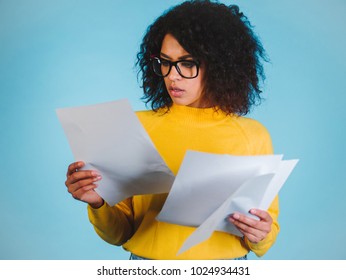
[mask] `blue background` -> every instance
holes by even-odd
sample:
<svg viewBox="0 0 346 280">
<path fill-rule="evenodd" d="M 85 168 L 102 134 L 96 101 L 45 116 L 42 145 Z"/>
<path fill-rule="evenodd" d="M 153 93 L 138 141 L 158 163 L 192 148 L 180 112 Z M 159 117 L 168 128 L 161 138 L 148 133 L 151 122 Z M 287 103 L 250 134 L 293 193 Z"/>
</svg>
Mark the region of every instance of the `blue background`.
<svg viewBox="0 0 346 280">
<path fill-rule="evenodd" d="M 140 101 L 141 93 L 134 68 L 135 57 L 143 34 L 147 26 L 167 8 L 181 2 L 172 0 L 131 1 L 109 0 L 93 1 L 65 0 L 55 1 L 33 0 L 0 0 L 0 141 L 1 157 L 0 166 L 1 184 L 0 207 L 0 259 L 127 259 L 129 254 L 121 248 L 107 244 L 96 235 L 88 221 L 85 204 L 75 201 L 67 192 L 64 184 L 67 165 L 74 160 L 55 112 L 55 108 L 83 105 L 128 98 L 135 110 L 146 108 Z M 346 39 L 346 0 L 332 0 L 246 1 L 233 1 L 250 18 L 272 61 L 265 66 L 267 77 L 264 87 L 266 101 L 250 115 L 263 123 L 271 133 L 276 153 L 283 153 L 286 159 L 299 158 L 300 162 L 281 191 L 281 232 L 276 243 L 263 259 L 345 259 L 346 213 L 345 207 L 346 187 L 345 149 L 346 137 L 345 121 Z M 252 253 L 249 258 L 257 258 Z"/>
</svg>

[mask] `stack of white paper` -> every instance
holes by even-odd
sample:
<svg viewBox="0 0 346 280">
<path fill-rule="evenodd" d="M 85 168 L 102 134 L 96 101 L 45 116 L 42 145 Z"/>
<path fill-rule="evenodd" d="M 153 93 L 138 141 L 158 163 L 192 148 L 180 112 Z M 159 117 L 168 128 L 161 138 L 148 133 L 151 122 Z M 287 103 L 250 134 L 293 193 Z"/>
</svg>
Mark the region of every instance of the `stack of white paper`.
<svg viewBox="0 0 346 280">
<path fill-rule="evenodd" d="M 182 253 L 191 247 L 207 239 L 215 230 L 228 232 L 239 236 L 243 235 L 226 219 L 230 214 L 236 212 L 249 215 L 249 210 L 253 208 L 267 209 L 297 163 L 297 160 L 283 161 L 281 155 L 245 156 L 217 155 L 192 151 L 188 151 L 181 166 L 162 210 L 158 216 L 158 220 L 188 226 L 198 226 L 197 230 L 189 237 L 178 253 Z"/>
</svg>

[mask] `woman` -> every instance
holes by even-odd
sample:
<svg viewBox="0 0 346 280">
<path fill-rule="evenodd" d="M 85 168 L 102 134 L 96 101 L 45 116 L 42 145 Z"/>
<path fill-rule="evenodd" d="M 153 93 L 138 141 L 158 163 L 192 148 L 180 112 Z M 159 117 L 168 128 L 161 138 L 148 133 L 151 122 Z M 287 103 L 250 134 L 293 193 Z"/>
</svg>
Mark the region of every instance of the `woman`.
<svg viewBox="0 0 346 280">
<path fill-rule="evenodd" d="M 261 59 L 265 59 L 264 50 L 252 30 L 249 22 L 236 6 L 229 6 L 209 1 L 187 1 L 167 11 L 149 27 L 143 39 L 137 61 L 142 77 L 145 101 L 151 105 L 152 110 L 137 112 L 138 117 L 168 166 L 176 174 L 187 149 L 218 154 L 249 155 L 272 154 L 271 138 L 265 128 L 255 120 L 243 117 L 260 98 L 259 80 L 264 77 L 262 69 Z M 97 181 L 103 179 L 94 170 L 79 170 L 85 163 L 76 161 L 68 167 L 66 185 L 74 198 L 88 203 L 89 218 L 99 236 L 111 244 L 122 245 L 124 249 L 130 251 L 133 259 L 226 259 L 245 258 L 250 250 L 260 257 L 272 246 L 279 231 L 277 219 L 279 210 L 277 196 L 267 212 L 256 208 L 249 211 L 259 219 L 254 219 L 238 213 L 230 213 L 229 222 L 234 224 L 243 234 L 242 238 L 223 232 L 216 232 L 206 241 L 177 256 L 176 253 L 188 236 L 193 232 L 195 228 L 160 222 L 155 219 L 164 204 L 167 194 L 134 196 L 123 201 L 113 207 L 108 206 L 94 190 L 97 186 Z"/>
</svg>

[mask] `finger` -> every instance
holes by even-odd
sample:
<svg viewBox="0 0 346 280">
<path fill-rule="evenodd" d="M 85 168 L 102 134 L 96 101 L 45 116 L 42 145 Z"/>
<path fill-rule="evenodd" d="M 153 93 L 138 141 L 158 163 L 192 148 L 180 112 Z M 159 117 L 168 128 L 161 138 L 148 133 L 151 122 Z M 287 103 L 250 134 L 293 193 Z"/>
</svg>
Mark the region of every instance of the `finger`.
<svg viewBox="0 0 346 280">
<path fill-rule="evenodd" d="M 75 199 L 84 201 L 83 197 L 84 198 L 88 192 L 92 190 L 93 191 L 96 187 L 97 189 L 97 184 L 92 184 L 85 186 L 81 188 L 80 188 L 74 192 L 71 193 L 72 197 Z"/>
<path fill-rule="evenodd" d="M 235 220 L 234 219 L 235 223 L 234 224 L 239 231 L 251 242 L 253 243 L 257 243 L 263 240 L 267 236 L 267 232 L 254 228 L 246 226 L 245 224 L 239 223 Z"/>
<path fill-rule="evenodd" d="M 248 216 L 237 213 L 235 213 L 230 216 L 231 217 L 233 218 L 235 223 L 238 224 L 243 224 L 250 227 L 256 227 L 258 221 L 253 218 L 248 217 Z"/>
<path fill-rule="evenodd" d="M 260 218 L 260 220 L 266 221 L 267 222 L 271 222 L 272 220 L 272 219 L 268 212 L 263 210 L 257 209 L 252 209 L 248 212 L 250 212 L 250 214 L 254 215 Z"/>
<path fill-rule="evenodd" d="M 261 233 L 264 232 L 256 228 L 245 225 L 247 224 L 237 223 L 236 225 L 238 229 L 242 231 L 243 234 L 255 236 L 256 237 L 264 235 Z"/>
<path fill-rule="evenodd" d="M 87 186 L 91 185 L 100 180 L 101 180 L 101 176 L 97 176 L 97 177 L 88 178 L 88 179 L 79 180 L 72 184 L 69 184 L 68 189 L 69 192 L 71 193 L 75 192 L 79 189 L 84 188 Z"/>
<path fill-rule="evenodd" d="M 100 177 L 100 176 L 96 171 L 92 170 L 84 170 L 86 171 L 82 171 L 76 172 L 69 176 L 66 181 L 66 185 L 68 186 L 68 185 L 76 183 L 78 181 L 86 179 L 90 179 Z"/>
<path fill-rule="evenodd" d="M 241 214 L 237 213 L 234 214 L 230 216 L 230 221 L 236 226 L 241 229 L 245 231 L 256 235 L 257 231 L 265 232 L 265 233 L 269 232 L 271 227 L 271 223 L 264 221 L 259 221 Z"/>
<path fill-rule="evenodd" d="M 77 170 L 83 167 L 84 166 L 84 162 L 80 161 L 76 161 L 78 162 L 75 162 L 69 165 L 68 168 L 66 176 L 68 177 L 72 175 Z"/>
<path fill-rule="evenodd" d="M 237 228 L 243 232 L 255 234 L 255 230 L 257 230 L 257 229 L 246 223 L 244 223 L 244 218 L 243 220 L 241 216 L 238 217 L 236 214 L 232 216 L 231 215 L 230 220 Z"/>
<path fill-rule="evenodd" d="M 266 237 L 262 235 L 262 236 L 252 234 L 252 233 L 245 232 L 241 230 L 240 231 L 244 236 L 246 238 L 252 243 L 257 243 L 261 241 Z"/>
</svg>

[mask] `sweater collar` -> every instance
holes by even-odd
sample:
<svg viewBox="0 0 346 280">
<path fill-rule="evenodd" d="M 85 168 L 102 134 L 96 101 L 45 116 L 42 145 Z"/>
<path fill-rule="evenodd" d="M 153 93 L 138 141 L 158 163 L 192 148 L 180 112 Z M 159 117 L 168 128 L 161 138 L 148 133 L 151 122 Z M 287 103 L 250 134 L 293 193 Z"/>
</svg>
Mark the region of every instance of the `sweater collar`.
<svg viewBox="0 0 346 280">
<path fill-rule="evenodd" d="M 183 119 L 188 122 L 214 123 L 215 121 L 219 121 L 223 120 L 228 117 L 223 111 L 219 110 L 216 108 L 198 108 L 181 105 L 173 104 L 169 109 L 168 114 L 172 114 L 170 115 L 176 117 L 179 119 Z"/>
</svg>

